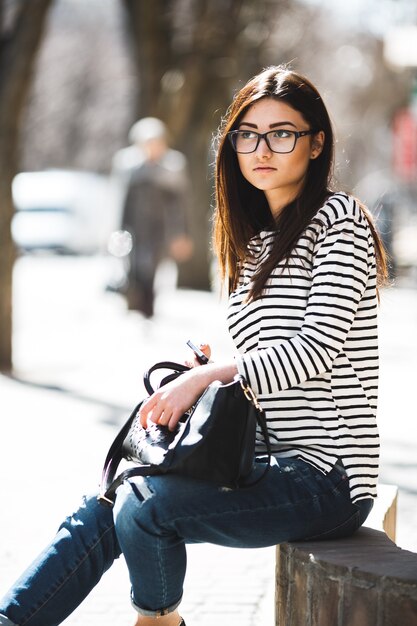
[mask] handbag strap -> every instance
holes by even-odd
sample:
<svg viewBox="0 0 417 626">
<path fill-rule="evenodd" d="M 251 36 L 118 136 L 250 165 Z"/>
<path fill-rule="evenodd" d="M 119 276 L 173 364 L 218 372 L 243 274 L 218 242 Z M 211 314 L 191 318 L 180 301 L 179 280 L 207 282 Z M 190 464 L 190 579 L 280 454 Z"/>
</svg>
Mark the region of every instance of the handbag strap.
<svg viewBox="0 0 417 626">
<path fill-rule="evenodd" d="M 240 486 L 244 488 L 254 486 L 264 478 L 270 469 L 272 454 L 272 450 L 267 425 L 264 411 L 263 410 L 259 403 L 256 395 L 243 376 L 239 375 L 239 379 L 242 389 L 247 400 L 252 403 L 256 411 L 256 416 L 257 422 L 261 430 L 267 452 L 267 464 L 261 476 L 255 480 L 249 483 L 244 483 Z"/>
<path fill-rule="evenodd" d="M 133 410 L 125 424 L 118 433 L 109 449 L 103 467 L 100 485 L 100 491 L 98 498 L 101 502 L 105 502 L 113 506 L 114 501 L 109 498 L 108 491 L 110 486 L 114 481 L 114 477 L 118 467 L 123 458 L 123 443 L 129 432 L 131 426 L 143 401 L 141 401 Z"/>
<path fill-rule="evenodd" d="M 132 475 L 139 476 L 147 476 L 153 474 L 152 467 L 145 465 L 127 469 L 123 472 L 115 479 L 117 469 L 123 458 L 123 443 L 143 402 L 142 400 L 133 410 L 128 419 L 117 435 L 109 449 L 104 463 L 100 485 L 100 492 L 98 498 L 101 502 L 106 503 L 113 506 L 115 493 L 118 486 L 127 478 Z M 155 364 L 146 371 L 143 376 L 145 388 L 150 395 L 154 393 L 154 389 L 150 381 L 151 374 L 158 370 L 163 369 L 174 370 L 171 374 L 167 376 L 160 382 L 160 386 L 174 379 L 186 371 L 190 369 L 188 366 L 178 363 L 170 361 L 162 361 Z"/>
<path fill-rule="evenodd" d="M 163 369 L 173 370 L 172 374 L 164 377 L 159 386 L 166 384 L 172 380 L 173 380 L 186 371 L 190 370 L 190 367 L 183 364 L 178 363 L 170 361 L 163 361 L 155 364 L 144 373 L 143 379 L 146 390 L 151 396 L 154 392 L 154 388 L 151 383 L 150 378 L 153 372 L 158 370 Z"/>
</svg>

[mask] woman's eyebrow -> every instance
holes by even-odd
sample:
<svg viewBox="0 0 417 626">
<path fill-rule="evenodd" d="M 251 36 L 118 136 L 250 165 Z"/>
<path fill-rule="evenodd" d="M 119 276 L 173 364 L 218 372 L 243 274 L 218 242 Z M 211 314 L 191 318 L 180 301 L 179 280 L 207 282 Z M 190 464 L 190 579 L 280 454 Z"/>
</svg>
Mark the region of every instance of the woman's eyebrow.
<svg viewBox="0 0 417 626">
<path fill-rule="evenodd" d="M 289 121 L 282 121 L 284 122 L 279 122 L 273 123 L 269 125 L 269 128 L 273 129 L 281 126 L 285 126 L 289 125 L 295 128 L 297 128 L 295 124 Z M 259 128 L 257 124 L 244 121 L 243 121 L 239 124 L 239 128 L 243 125 L 256 129 Z"/>
</svg>

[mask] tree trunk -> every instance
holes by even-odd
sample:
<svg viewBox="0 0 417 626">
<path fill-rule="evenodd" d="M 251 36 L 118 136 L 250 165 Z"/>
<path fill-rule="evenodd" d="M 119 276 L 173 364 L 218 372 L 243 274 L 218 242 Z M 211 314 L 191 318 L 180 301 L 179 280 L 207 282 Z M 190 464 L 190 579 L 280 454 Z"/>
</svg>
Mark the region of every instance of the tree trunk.
<svg viewBox="0 0 417 626">
<path fill-rule="evenodd" d="M 127 11 L 128 27 L 128 33 L 132 40 L 132 50 L 134 59 L 138 72 L 139 95 L 136 109 L 138 117 L 142 117 L 146 115 L 155 115 L 158 107 L 162 77 L 169 66 L 170 56 L 168 46 L 170 38 L 169 26 L 167 29 L 167 12 L 169 13 L 170 0 L 123 0 Z"/>
<path fill-rule="evenodd" d="M 180 267 L 179 285 L 200 289 L 210 289 L 209 269 L 211 257 L 209 248 L 212 183 L 209 168 L 210 144 L 213 132 L 221 118 L 213 112 L 223 113 L 230 100 L 230 82 L 235 77 L 230 65 L 231 60 L 237 56 L 237 39 L 242 26 L 239 19 L 244 0 L 202 0 L 185 2 L 178 0 L 155 1 L 151 3 L 146 0 L 124 0 L 129 17 L 129 26 L 133 39 L 140 91 L 138 116 L 142 117 L 150 115 L 158 117 L 166 122 L 172 136 L 174 147 L 184 152 L 189 163 L 193 192 L 192 213 L 189 217 L 191 235 L 194 241 L 194 255 L 190 262 Z"/>
<path fill-rule="evenodd" d="M 15 255 L 10 228 L 14 208 L 12 200 L 11 185 L 18 166 L 18 139 L 21 116 L 28 91 L 36 54 L 42 37 L 47 12 L 53 0 L 31 0 L 31 2 L 22 2 L 15 10 L 14 23 L 1 38 L 0 45 L 0 291 L 0 370 L 9 371 L 12 366 L 12 274 Z M 3 16 L 3 3 L 0 3 L 0 15 Z"/>
</svg>

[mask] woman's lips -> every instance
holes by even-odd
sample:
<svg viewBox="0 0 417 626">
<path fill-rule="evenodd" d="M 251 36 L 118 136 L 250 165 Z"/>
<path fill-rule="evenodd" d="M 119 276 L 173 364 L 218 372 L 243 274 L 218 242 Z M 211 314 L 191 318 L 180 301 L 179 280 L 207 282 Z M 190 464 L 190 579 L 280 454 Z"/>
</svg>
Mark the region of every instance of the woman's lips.
<svg viewBox="0 0 417 626">
<path fill-rule="evenodd" d="M 276 168 L 267 166 L 258 166 L 254 168 L 254 171 L 262 173 L 273 172 L 271 171 L 276 171 Z"/>
</svg>

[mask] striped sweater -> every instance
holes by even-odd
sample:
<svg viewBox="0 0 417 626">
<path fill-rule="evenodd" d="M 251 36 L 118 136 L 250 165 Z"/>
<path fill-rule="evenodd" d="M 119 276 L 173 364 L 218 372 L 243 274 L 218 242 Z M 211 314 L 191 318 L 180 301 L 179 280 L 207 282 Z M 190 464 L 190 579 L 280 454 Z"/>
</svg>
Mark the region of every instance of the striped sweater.
<svg viewBox="0 0 417 626">
<path fill-rule="evenodd" d="M 249 241 L 247 257 L 241 268 L 239 286 L 230 296 L 228 314 L 229 330 L 238 351 L 236 358 L 238 370 L 249 382 L 265 412 L 274 455 L 278 457 L 297 456 L 325 473 L 330 471 L 338 458 L 342 459 L 348 475 L 352 501 L 375 496 L 378 471 L 379 443 L 376 416 L 378 372 L 376 268 L 373 238 L 365 216 L 354 199 L 343 193 L 335 193 L 320 209 L 300 237 L 288 262 L 279 263 L 270 276 L 263 296 L 251 302 L 246 301 L 254 272 L 269 254 L 275 233 L 265 230 Z M 260 436 L 256 449 L 263 452 L 264 446 Z"/>
</svg>

